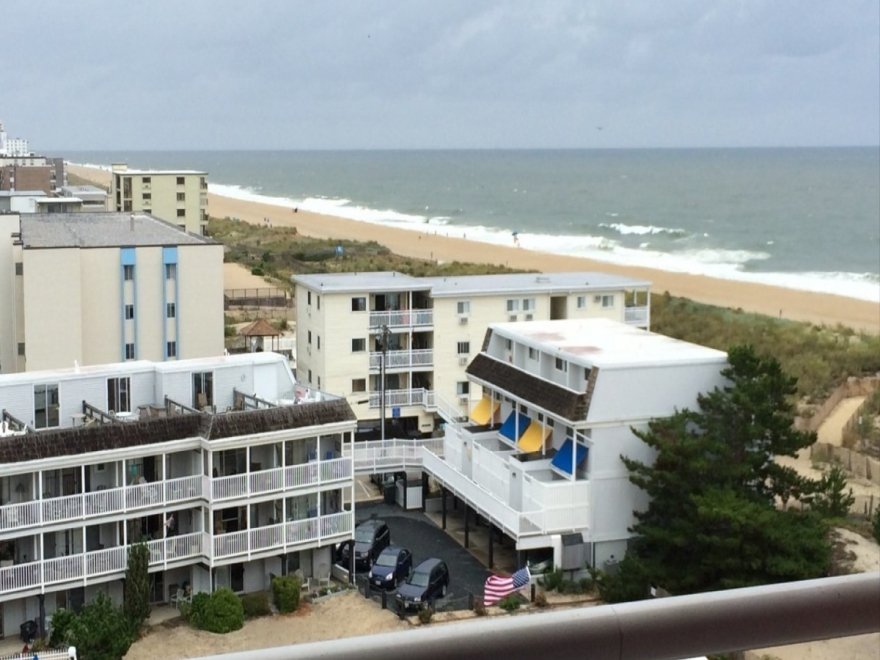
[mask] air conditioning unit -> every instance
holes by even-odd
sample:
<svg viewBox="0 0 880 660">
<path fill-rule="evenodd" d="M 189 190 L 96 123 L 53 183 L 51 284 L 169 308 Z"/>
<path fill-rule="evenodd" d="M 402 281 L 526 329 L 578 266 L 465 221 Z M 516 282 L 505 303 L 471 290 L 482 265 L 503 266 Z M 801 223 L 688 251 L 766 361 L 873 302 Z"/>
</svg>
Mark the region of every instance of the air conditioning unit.
<svg viewBox="0 0 880 660">
<path fill-rule="evenodd" d="M 466 356 L 459 356 L 459 366 L 463 366 L 467 365 L 468 361 L 468 357 Z"/>
<path fill-rule="evenodd" d="M 459 318 L 459 323 L 460 325 L 464 325 L 468 324 L 468 317 L 464 316 L 460 317 Z"/>
<path fill-rule="evenodd" d="M 602 300 L 602 296 L 600 295 L 595 295 L 594 298 L 594 303 L 600 303 Z"/>
<path fill-rule="evenodd" d="M 517 322 L 518 320 L 518 316 L 516 315 L 509 315 L 508 320 L 510 322 Z"/>
<path fill-rule="evenodd" d="M 469 398 L 469 394 L 460 394 L 459 397 L 459 401 L 463 404 L 469 403 L 468 402 Z"/>
</svg>

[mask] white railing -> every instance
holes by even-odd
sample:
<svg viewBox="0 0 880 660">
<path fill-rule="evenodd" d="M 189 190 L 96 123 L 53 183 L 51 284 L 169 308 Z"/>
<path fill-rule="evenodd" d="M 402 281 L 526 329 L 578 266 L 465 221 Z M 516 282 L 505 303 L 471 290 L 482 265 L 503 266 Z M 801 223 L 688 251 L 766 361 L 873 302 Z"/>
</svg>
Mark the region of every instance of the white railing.
<svg viewBox="0 0 880 660">
<path fill-rule="evenodd" d="M 433 364 L 433 349 L 417 349 L 415 350 L 401 350 L 387 351 L 385 354 L 385 369 L 391 369 L 430 366 Z M 381 368 L 382 352 L 371 352 L 369 356 L 369 365 L 370 369 L 377 370 Z"/>
<path fill-rule="evenodd" d="M 434 392 L 423 388 L 418 388 L 414 389 L 385 390 L 385 403 L 386 409 L 393 407 L 400 407 L 417 405 L 431 410 L 434 406 Z M 369 407 L 373 409 L 377 409 L 381 407 L 381 392 L 375 392 L 370 394 L 369 401 Z"/>
<path fill-rule="evenodd" d="M 423 461 L 423 448 L 429 448 L 437 454 L 443 453 L 443 438 L 431 438 L 427 439 L 390 439 L 375 441 L 355 442 L 352 450 L 348 444 L 343 449 L 344 457 L 353 454 L 354 469 L 356 473 L 390 472 L 399 470 L 421 468 Z"/>
<path fill-rule="evenodd" d="M 213 536 L 213 558 L 218 559 L 240 556 L 248 556 L 252 553 L 279 550 L 283 552 L 289 546 L 312 542 L 319 542 L 325 539 L 336 539 L 341 536 L 350 536 L 352 529 L 352 512 L 342 512 L 259 527 L 242 531 Z"/>
<path fill-rule="evenodd" d="M 337 481 L 351 476 L 351 468 L 350 461 L 344 457 L 321 461 L 317 461 L 290 466 L 215 478 L 210 481 L 213 501 L 219 501 L 317 485 L 324 482 Z"/>
<path fill-rule="evenodd" d="M 370 312 L 370 317 L 369 321 L 371 329 L 377 330 L 384 326 L 391 328 L 407 328 L 415 326 L 433 326 L 433 309 L 410 309 L 405 310 Z"/>
<path fill-rule="evenodd" d="M 196 475 L 163 481 L 158 481 L 46 499 L 0 507 L 0 531 L 5 531 L 53 524 L 122 513 L 128 510 L 180 502 L 202 497 L 202 476 Z"/>
<path fill-rule="evenodd" d="M 624 322 L 627 324 L 639 326 L 647 326 L 649 317 L 649 306 L 632 306 L 624 308 Z"/>
<path fill-rule="evenodd" d="M 512 450 L 501 452 L 494 451 L 483 446 L 478 442 L 474 442 L 472 457 L 472 479 L 504 502 L 508 502 L 510 497 L 510 469 L 508 465 L 508 457 L 512 454 Z"/>
</svg>

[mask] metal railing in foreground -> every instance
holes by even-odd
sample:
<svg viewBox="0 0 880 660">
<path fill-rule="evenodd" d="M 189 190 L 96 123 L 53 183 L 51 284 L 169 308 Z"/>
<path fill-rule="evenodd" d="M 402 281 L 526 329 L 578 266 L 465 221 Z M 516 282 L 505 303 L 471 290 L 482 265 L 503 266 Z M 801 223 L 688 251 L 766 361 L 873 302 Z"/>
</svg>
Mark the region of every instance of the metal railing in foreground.
<svg viewBox="0 0 880 660">
<path fill-rule="evenodd" d="M 329 660 L 387 660 L 391 648 L 395 657 L 417 657 L 421 660 L 448 658 L 466 660 L 493 657 L 550 657 L 558 659 L 682 658 L 864 634 L 880 631 L 880 573 L 868 573 L 604 606 L 527 615 L 496 617 L 390 633 L 211 656 L 217 660 L 291 660 L 320 657 Z"/>
</svg>

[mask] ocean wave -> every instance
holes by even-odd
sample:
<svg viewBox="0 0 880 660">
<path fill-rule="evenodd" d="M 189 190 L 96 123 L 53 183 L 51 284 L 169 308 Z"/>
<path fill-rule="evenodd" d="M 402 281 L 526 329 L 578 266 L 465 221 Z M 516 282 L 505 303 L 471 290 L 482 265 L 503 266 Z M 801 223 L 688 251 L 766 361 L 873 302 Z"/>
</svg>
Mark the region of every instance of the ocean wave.
<svg viewBox="0 0 880 660">
<path fill-rule="evenodd" d="M 751 262 L 768 260 L 771 255 L 766 252 L 709 248 L 665 252 L 648 249 L 649 243 L 642 243 L 639 248 L 630 248 L 609 237 L 586 235 L 553 235 L 518 231 L 515 244 L 511 229 L 476 225 L 449 225 L 446 216 L 429 216 L 374 209 L 353 205 L 350 200 L 342 198 L 309 197 L 301 199 L 267 196 L 247 187 L 209 183 L 209 191 L 215 194 L 287 208 L 295 208 L 380 225 L 392 226 L 426 234 L 435 234 L 506 246 L 519 245 L 524 248 L 554 254 L 587 258 L 606 263 L 653 268 L 666 271 L 709 276 L 718 278 L 779 286 L 792 289 L 834 294 L 864 300 L 880 302 L 880 280 L 876 274 L 837 272 L 810 272 L 790 273 L 745 271 L 744 266 Z M 680 229 L 612 223 L 626 229 L 619 234 L 634 234 L 685 233 Z"/>
<path fill-rule="evenodd" d="M 673 228 L 661 227 L 650 225 L 629 225 L 622 223 L 603 223 L 598 224 L 598 228 L 609 229 L 615 231 L 622 235 L 644 235 L 667 234 L 678 236 L 684 236 L 688 234 L 685 230 L 678 228 Z M 616 213 L 611 215 L 616 218 Z"/>
</svg>

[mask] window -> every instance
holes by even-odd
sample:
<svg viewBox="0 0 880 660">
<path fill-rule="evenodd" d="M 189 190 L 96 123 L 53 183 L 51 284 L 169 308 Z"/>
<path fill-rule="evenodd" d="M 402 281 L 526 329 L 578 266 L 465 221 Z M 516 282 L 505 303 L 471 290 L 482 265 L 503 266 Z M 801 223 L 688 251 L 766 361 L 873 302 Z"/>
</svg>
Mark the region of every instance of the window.
<svg viewBox="0 0 880 660">
<path fill-rule="evenodd" d="M 15 265 L 15 275 L 23 275 L 23 263 L 21 262 L 16 262 Z"/>
<path fill-rule="evenodd" d="M 585 296 L 577 296 L 576 303 L 577 309 L 585 309 L 587 306 L 587 297 Z"/>
<path fill-rule="evenodd" d="M 17 354 L 20 356 L 25 356 L 25 343 L 23 342 L 19 342 L 17 346 Z"/>
<path fill-rule="evenodd" d="M 192 374 L 193 390 L 193 407 L 200 410 L 206 407 L 213 405 L 213 377 L 212 372 L 196 372 Z"/>
<path fill-rule="evenodd" d="M 534 311 L 535 307 L 535 298 L 527 298 L 522 300 L 522 308 L 524 312 Z"/>
<path fill-rule="evenodd" d="M 166 353 L 168 358 L 172 358 L 177 356 L 176 349 L 176 341 L 170 341 L 166 343 Z"/>
<path fill-rule="evenodd" d="M 351 311 L 366 311 L 366 297 L 355 297 L 351 299 Z"/>
<path fill-rule="evenodd" d="M 535 348 L 529 347 L 528 350 L 528 358 L 532 360 L 537 360 L 538 358 L 538 352 Z"/>
<path fill-rule="evenodd" d="M 143 177 L 142 180 L 143 184 L 150 184 L 151 182 L 151 177 Z"/>
<path fill-rule="evenodd" d="M 181 176 L 182 177 L 177 177 L 176 180 L 177 185 L 184 185 L 185 183 L 185 178 Z"/>
<path fill-rule="evenodd" d="M 457 315 L 469 315 L 470 311 L 470 301 L 457 301 Z"/>
<path fill-rule="evenodd" d="M 366 392 L 366 379 L 353 379 L 351 387 L 352 387 L 352 392 Z"/>
<path fill-rule="evenodd" d="M 173 263 L 166 263 L 165 266 L 165 279 L 170 280 L 176 279 L 177 271 L 177 264 Z"/>
<path fill-rule="evenodd" d="M 568 363 L 561 358 L 557 357 L 555 360 L 555 369 L 564 372 L 568 372 Z"/>
<path fill-rule="evenodd" d="M 319 350 L 321 349 L 321 341 L 320 336 L 316 336 L 316 342 L 318 351 Z"/>
<path fill-rule="evenodd" d="M 312 382 L 312 371 L 310 368 L 308 371 L 308 381 L 310 385 Z"/>
<path fill-rule="evenodd" d="M 143 199 L 145 203 L 151 201 L 151 193 L 143 193 Z"/>
<path fill-rule="evenodd" d="M 177 209 L 176 214 L 176 215 L 179 219 L 181 217 L 185 217 L 186 213 L 186 210 L 184 209 Z"/>
<path fill-rule="evenodd" d="M 124 360 L 130 360 L 135 359 L 135 343 L 126 343 L 124 346 Z"/>
<path fill-rule="evenodd" d="M 125 281 L 132 281 L 134 278 L 134 265 L 123 265 L 123 277 Z"/>
<path fill-rule="evenodd" d="M 131 304 L 125 304 L 124 307 L 124 317 L 126 320 L 130 320 L 134 318 L 134 306 Z"/>
<path fill-rule="evenodd" d="M 107 403 L 107 407 L 108 411 L 121 412 L 130 412 L 130 377 L 121 377 L 119 378 L 110 378 L 107 382 L 107 390 L 108 394 Z"/>
<path fill-rule="evenodd" d="M 513 347 L 513 343 L 511 339 L 505 339 L 504 341 L 506 350 L 508 351 L 512 351 Z"/>
<path fill-rule="evenodd" d="M 470 351 L 469 346 L 469 341 L 462 342 L 457 342 L 457 355 L 468 355 Z"/>
<path fill-rule="evenodd" d="M 470 385 L 469 381 L 457 381 L 456 386 L 457 394 L 460 396 L 469 394 L 469 385 Z"/>
<path fill-rule="evenodd" d="M 176 318 L 176 303 L 171 302 L 166 304 L 166 318 Z"/>
<path fill-rule="evenodd" d="M 527 314 L 524 316 L 524 320 L 526 321 L 530 321 L 534 320 L 534 318 L 533 314 Z"/>
<path fill-rule="evenodd" d="M 614 306 L 614 295 L 602 295 L 602 308 L 610 308 Z"/>
<path fill-rule="evenodd" d="M 307 304 L 310 305 L 311 305 L 311 291 L 307 292 Z"/>
<path fill-rule="evenodd" d="M 362 338 L 353 338 L 351 341 L 351 348 L 352 352 L 362 352 L 366 350 L 366 339 Z"/>
<path fill-rule="evenodd" d="M 317 295 L 316 298 L 316 305 L 318 310 L 320 310 L 321 306 L 321 299 L 320 295 Z"/>
<path fill-rule="evenodd" d="M 508 299 L 506 302 L 506 307 L 508 312 L 515 312 L 519 311 L 519 300 L 515 299 Z"/>
<path fill-rule="evenodd" d="M 179 192 L 176 194 L 176 198 L 178 202 L 185 202 L 185 193 Z"/>
<path fill-rule="evenodd" d="M 59 388 L 58 384 L 43 384 L 34 386 L 34 428 L 39 429 L 50 428 L 59 426 Z"/>
<path fill-rule="evenodd" d="M 310 329 L 307 334 L 307 344 L 310 345 L 312 344 L 312 333 Z"/>
</svg>

